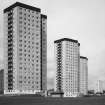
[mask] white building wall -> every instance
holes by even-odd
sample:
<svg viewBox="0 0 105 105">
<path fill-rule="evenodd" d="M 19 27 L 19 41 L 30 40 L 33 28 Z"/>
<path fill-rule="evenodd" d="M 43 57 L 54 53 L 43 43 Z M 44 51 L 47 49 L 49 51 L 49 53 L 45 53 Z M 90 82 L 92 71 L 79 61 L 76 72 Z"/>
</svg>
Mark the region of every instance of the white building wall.
<svg viewBox="0 0 105 105">
<path fill-rule="evenodd" d="M 79 92 L 79 79 L 78 81 L 79 75 L 79 45 L 78 41 L 77 43 L 71 41 L 67 41 L 66 40 L 59 42 L 55 42 L 55 55 L 56 59 L 55 57 L 56 61 L 56 71 L 58 71 L 57 64 L 57 60 L 59 59 L 57 59 L 59 51 L 58 52 L 56 51 L 60 48 L 57 48 L 58 43 L 62 43 L 61 46 L 62 46 L 61 49 L 61 71 L 62 79 L 61 77 L 62 84 L 61 89 L 62 89 L 64 93 L 64 97 L 77 97 Z M 59 83 L 58 82 L 57 78 L 58 76 L 56 72 L 56 84 Z M 56 86 L 56 90 L 57 89 L 57 85 Z"/>
<path fill-rule="evenodd" d="M 55 60 L 54 58 L 55 71 L 54 82 L 54 91 L 58 90 L 57 89 L 57 79 L 56 81 L 57 77 L 57 45 L 58 44 L 54 43 L 54 56 Z"/>
<path fill-rule="evenodd" d="M 4 49 L 5 55 L 5 75 L 4 80 L 5 78 L 4 84 L 5 82 L 5 94 L 18 94 L 16 93 L 23 94 L 31 94 L 42 91 L 41 90 L 41 82 L 42 76 L 44 76 L 45 79 L 43 80 L 44 86 L 45 84 L 44 89 L 48 87 L 46 85 L 47 83 L 47 59 L 45 55 L 45 63 L 43 60 L 44 67 L 46 67 L 46 72 L 44 71 L 44 75 L 42 75 L 43 73 L 41 73 L 41 54 L 46 55 L 47 51 L 47 31 L 46 27 L 47 29 L 46 23 L 47 25 L 47 20 L 43 21 L 45 22 L 45 27 L 44 25 L 45 30 L 44 30 L 46 34 L 45 39 L 43 35 L 44 42 L 45 40 L 45 52 L 40 52 L 42 51 L 41 48 L 41 30 L 41 15 L 39 11 L 32 10 L 25 8 L 17 6 L 10 10 L 13 10 L 13 25 L 12 23 L 13 29 L 12 33 L 13 35 L 13 74 L 13 88 L 12 90 L 8 90 L 8 20 L 8 15 L 7 17 L 8 12 L 5 12 L 4 15 L 4 21 L 5 43 L 5 51 Z M 43 54 L 44 53 L 46 54 Z"/>
<path fill-rule="evenodd" d="M 40 39 L 41 41 L 40 32 L 40 13 L 38 12 L 22 8 L 22 9 L 19 10 L 19 12 L 23 12 L 22 13 L 21 17 L 19 14 L 19 21 L 21 21 L 21 23 L 19 23 L 19 31 L 18 29 L 19 34 L 18 45 L 19 66 L 18 70 L 19 68 L 18 75 L 18 87 L 20 91 L 20 92 L 27 93 L 38 91 L 40 91 L 41 87 L 40 88 L 41 84 L 40 63 L 40 58 L 41 54 L 40 49 Z M 26 14 L 26 16 L 23 15 Z M 38 22 L 38 23 L 36 22 L 37 20 Z M 33 24 L 32 22 L 33 20 Z M 24 19 L 25 18 L 27 19 Z M 27 24 L 24 24 L 25 23 Z"/>
<path fill-rule="evenodd" d="M 54 88 L 55 88 L 55 91 L 62 91 L 62 87 L 63 85 L 62 85 L 62 60 L 61 59 L 62 58 L 62 54 L 59 54 L 63 52 L 61 50 L 59 50 L 59 48 L 61 49 L 62 48 L 62 43 L 58 43 L 53 45 L 55 45 L 54 47 L 55 47 L 55 68 L 56 68 L 55 85 Z M 58 61 L 59 58 L 61 62 Z M 61 82 L 58 82 L 61 81 Z M 60 51 L 60 53 L 59 52 Z M 60 66 L 60 67 L 59 66 Z M 59 70 L 58 70 L 59 69 Z M 60 75 L 61 75 L 61 76 Z"/>
<path fill-rule="evenodd" d="M 83 58 L 80 57 L 80 94 L 86 95 L 88 90 L 88 69 L 87 65 L 88 61 L 87 59 Z"/>
<path fill-rule="evenodd" d="M 17 22 L 18 20 L 17 16 L 18 18 L 18 8 L 17 7 L 13 9 L 13 19 L 14 17 L 13 22 L 13 82 L 14 80 L 13 85 L 13 92 L 16 93 L 17 93 L 18 87 L 17 82 L 18 84 L 17 78 L 18 80 L 17 76 L 18 76 L 17 72 L 18 70 L 17 69 L 18 63 L 17 59 L 18 61 L 17 57 L 18 49 L 17 50 L 18 46 L 18 41 L 17 43 L 18 37 L 18 26 L 17 28 L 18 24 Z"/>
<path fill-rule="evenodd" d="M 47 17 L 45 15 L 41 15 L 41 27 L 42 33 L 41 31 L 42 35 L 41 33 L 41 41 L 42 41 L 41 45 L 42 43 L 41 48 L 43 50 L 40 50 L 44 53 L 41 54 L 42 58 L 41 57 L 42 61 L 41 59 L 42 63 L 42 67 L 41 65 L 42 73 L 42 90 L 46 90 L 45 91 L 47 90 L 47 82 L 46 84 L 47 78 Z"/>
<path fill-rule="evenodd" d="M 8 27 L 7 29 L 8 25 L 7 23 L 8 23 L 7 17 L 8 17 L 7 13 L 5 13 L 4 16 L 4 75 L 5 73 L 4 78 L 4 95 L 8 87 L 7 84 L 8 86 L 8 80 L 7 82 L 8 78 L 7 75 L 8 71 L 8 67 L 7 69 L 8 63 L 7 64 L 8 55 L 8 49 L 7 51 L 8 47 L 8 35 L 7 37 L 8 33 Z"/>
<path fill-rule="evenodd" d="M 100 92 L 102 93 L 104 89 L 103 90 L 104 87 L 103 82 L 104 84 L 103 80 L 97 80 L 96 86 L 95 93 Z"/>
<path fill-rule="evenodd" d="M 75 43 L 67 41 L 66 44 L 66 48 L 65 52 L 66 50 L 65 54 L 66 52 L 65 63 L 65 79 L 66 77 L 65 82 L 66 86 L 65 87 L 65 95 L 64 93 L 65 97 L 73 97 L 78 96 L 78 87 L 79 89 L 78 84 L 78 70 L 79 72 L 78 64 L 79 66 L 78 57 L 79 52 L 78 49 L 78 43 Z"/>
<path fill-rule="evenodd" d="M 64 40 L 62 43 L 62 88 L 64 92 L 66 85 L 66 77 L 65 79 L 66 75 L 66 65 L 65 67 L 66 61 L 66 42 Z"/>
<path fill-rule="evenodd" d="M 103 80 L 103 89 L 105 92 L 105 80 Z"/>
</svg>

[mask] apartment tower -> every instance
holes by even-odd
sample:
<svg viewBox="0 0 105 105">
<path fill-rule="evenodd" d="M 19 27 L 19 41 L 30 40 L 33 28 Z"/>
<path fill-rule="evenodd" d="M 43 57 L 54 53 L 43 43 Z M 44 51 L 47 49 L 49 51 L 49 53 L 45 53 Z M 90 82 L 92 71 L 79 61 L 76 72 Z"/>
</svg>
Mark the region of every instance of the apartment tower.
<svg viewBox="0 0 105 105">
<path fill-rule="evenodd" d="M 79 65 L 80 53 L 79 51 L 80 43 L 76 40 L 66 38 L 62 38 L 64 39 L 61 39 L 54 41 L 55 47 L 55 55 L 56 71 L 56 75 L 55 86 L 55 90 L 58 92 L 64 92 L 64 97 L 77 97 L 79 93 Z"/>
<path fill-rule="evenodd" d="M 103 93 L 104 87 L 103 87 L 104 85 L 104 81 L 102 80 L 97 80 L 96 86 L 95 93 Z"/>
<path fill-rule="evenodd" d="M 88 58 L 86 57 L 80 56 L 80 94 L 83 95 L 87 95 L 88 89 Z"/>
<path fill-rule="evenodd" d="M 4 94 L 34 94 L 37 92 L 46 91 L 47 89 L 47 16 L 42 14 L 40 9 L 32 6 L 27 5 L 22 3 L 16 2 L 16 3 L 12 5 L 5 9 L 4 10 L 4 38 L 5 36 L 4 43 L 5 41 L 4 46 L 5 46 L 4 51 L 5 64 L 4 75 Z"/>
</svg>

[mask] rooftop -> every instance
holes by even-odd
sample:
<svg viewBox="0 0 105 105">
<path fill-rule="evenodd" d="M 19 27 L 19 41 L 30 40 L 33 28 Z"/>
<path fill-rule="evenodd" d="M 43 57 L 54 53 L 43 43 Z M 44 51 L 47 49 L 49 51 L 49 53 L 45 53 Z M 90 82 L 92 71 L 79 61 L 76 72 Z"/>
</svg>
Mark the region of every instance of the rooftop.
<svg viewBox="0 0 105 105">
<path fill-rule="evenodd" d="M 54 43 L 58 43 L 62 41 L 67 41 L 78 43 L 79 46 L 80 46 L 80 42 L 79 44 L 78 41 L 79 40 L 76 40 L 68 38 L 61 38 L 63 39 L 55 40 Z"/>
<path fill-rule="evenodd" d="M 21 7 L 32 10 L 39 12 L 41 11 L 40 8 L 37 8 L 23 3 L 17 2 L 13 4 L 5 9 L 4 8 L 4 13 L 9 11 L 14 8 L 18 6 Z"/>
<path fill-rule="evenodd" d="M 41 14 L 41 17 L 46 18 L 47 18 L 47 15 Z"/>
<path fill-rule="evenodd" d="M 83 56 L 80 56 L 80 58 L 85 59 L 89 60 L 88 59 L 88 58 Z"/>
</svg>

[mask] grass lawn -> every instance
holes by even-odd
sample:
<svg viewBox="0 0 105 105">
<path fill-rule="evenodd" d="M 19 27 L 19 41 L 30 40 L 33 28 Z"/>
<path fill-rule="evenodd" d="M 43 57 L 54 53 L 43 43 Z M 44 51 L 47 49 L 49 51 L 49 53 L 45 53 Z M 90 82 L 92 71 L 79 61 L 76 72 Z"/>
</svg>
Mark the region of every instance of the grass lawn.
<svg viewBox="0 0 105 105">
<path fill-rule="evenodd" d="M 105 96 L 97 97 L 91 97 L 75 98 L 46 98 L 42 97 L 28 96 L 0 96 L 0 105 L 105 105 Z"/>
</svg>

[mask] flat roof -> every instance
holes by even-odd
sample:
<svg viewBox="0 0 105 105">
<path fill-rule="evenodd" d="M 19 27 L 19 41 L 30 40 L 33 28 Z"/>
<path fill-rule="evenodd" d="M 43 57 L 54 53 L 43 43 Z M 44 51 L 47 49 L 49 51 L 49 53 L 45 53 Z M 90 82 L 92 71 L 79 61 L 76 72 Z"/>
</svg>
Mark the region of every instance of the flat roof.
<svg viewBox="0 0 105 105">
<path fill-rule="evenodd" d="M 68 38 L 61 38 L 63 39 L 55 40 L 54 43 L 58 43 L 62 41 L 67 41 L 78 43 L 79 46 L 80 46 L 80 42 L 79 44 L 78 41 L 79 40 L 76 40 Z"/>
<path fill-rule="evenodd" d="M 23 3 L 17 2 L 13 4 L 5 9 L 4 8 L 4 13 L 9 11 L 14 8 L 18 6 L 28 9 L 33 10 L 39 12 L 41 11 L 40 8 L 36 8 L 36 7 L 25 4 Z"/>
<path fill-rule="evenodd" d="M 41 14 L 41 18 L 46 18 L 47 20 L 47 15 Z"/>
<path fill-rule="evenodd" d="M 88 58 L 83 56 L 80 56 L 80 58 L 85 59 L 89 60 L 88 59 Z"/>
</svg>

